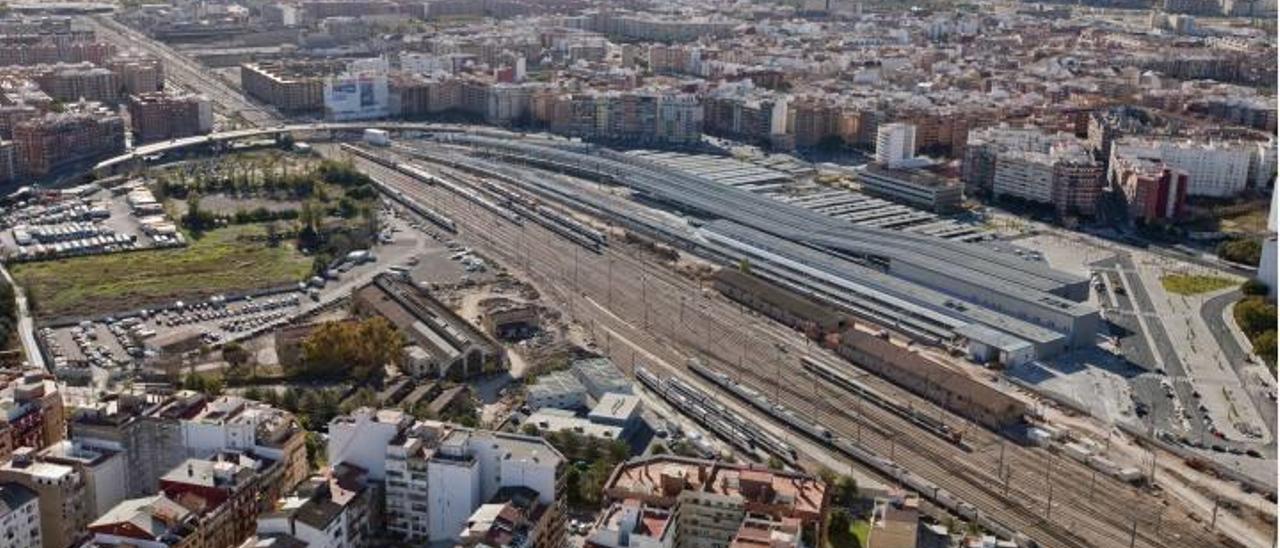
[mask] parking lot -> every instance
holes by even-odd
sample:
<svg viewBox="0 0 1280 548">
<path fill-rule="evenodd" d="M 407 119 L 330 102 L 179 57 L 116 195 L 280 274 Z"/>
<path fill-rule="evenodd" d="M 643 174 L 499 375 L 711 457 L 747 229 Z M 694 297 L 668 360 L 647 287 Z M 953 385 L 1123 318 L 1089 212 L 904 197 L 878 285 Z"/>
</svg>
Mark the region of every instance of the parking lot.
<svg viewBox="0 0 1280 548">
<path fill-rule="evenodd" d="M 32 196 L 0 212 L 0 253 L 10 260 L 29 261 L 162 247 L 185 246 L 185 239 L 160 205 L 138 179 L 110 190 L 92 184 Z"/>
</svg>

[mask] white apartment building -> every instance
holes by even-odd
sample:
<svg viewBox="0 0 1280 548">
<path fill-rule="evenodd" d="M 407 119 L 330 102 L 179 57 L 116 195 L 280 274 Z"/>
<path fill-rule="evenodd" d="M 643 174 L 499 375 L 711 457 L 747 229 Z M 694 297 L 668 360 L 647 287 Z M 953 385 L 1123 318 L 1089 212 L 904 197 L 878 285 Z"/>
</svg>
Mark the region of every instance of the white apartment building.
<svg viewBox="0 0 1280 548">
<path fill-rule="evenodd" d="M 0 548 L 38 548 L 42 546 L 41 527 L 41 518 L 39 510 L 37 493 L 17 483 L 0 483 Z"/>
<path fill-rule="evenodd" d="M 557 509 L 557 472 L 566 459 L 542 438 L 465 428 L 435 421 L 413 421 L 398 411 L 364 409 L 335 419 L 330 425 L 329 462 L 352 464 L 371 471 L 378 470 L 385 481 L 385 520 L 388 531 L 411 542 L 434 543 L 447 540 L 456 542 L 476 508 L 488 501 L 503 487 L 526 487 L 538 493 L 538 502 Z M 376 457 L 374 447 L 382 453 Z"/>
<path fill-rule="evenodd" d="M 1002 154 L 997 158 L 992 190 L 995 197 L 1010 196 L 1039 203 L 1052 203 L 1053 193 L 1053 162 L 1049 154 L 1040 152 L 1017 151 Z"/>
<path fill-rule="evenodd" d="M 880 125 L 877 129 L 875 158 L 877 162 L 893 167 L 913 158 L 916 151 L 916 127 L 912 124 L 899 122 Z"/>
<path fill-rule="evenodd" d="M 1160 160 L 1174 168 L 1186 171 L 1189 175 L 1188 195 L 1219 198 L 1235 196 L 1245 189 L 1249 182 L 1250 174 L 1251 156 L 1259 153 L 1258 147 L 1238 142 L 1204 142 L 1161 140 L 1147 140 L 1132 138 L 1117 141 L 1112 147 L 1111 158 L 1113 162 L 1118 158 L 1134 158 Z"/>
</svg>

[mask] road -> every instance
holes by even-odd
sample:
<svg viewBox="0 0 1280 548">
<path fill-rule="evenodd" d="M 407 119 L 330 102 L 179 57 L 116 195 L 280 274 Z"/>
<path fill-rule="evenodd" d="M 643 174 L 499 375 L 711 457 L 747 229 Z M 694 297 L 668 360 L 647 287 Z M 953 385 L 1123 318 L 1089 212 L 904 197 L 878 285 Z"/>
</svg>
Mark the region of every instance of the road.
<svg viewBox="0 0 1280 548">
<path fill-rule="evenodd" d="M 1164 504 L 1156 498 L 1071 461 L 1054 457 L 1044 450 L 1006 444 L 995 434 L 970 426 L 965 434 L 975 451 L 967 451 L 924 433 L 898 416 L 843 394 L 825 393 L 801 372 L 797 358 L 806 354 L 860 374 L 864 374 L 802 336 L 716 296 L 707 296 L 698 282 L 653 264 L 657 259 L 627 246 L 613 246 L 598 255 L 572 244 L 529 222 L 517 226 L 438 188 L 426 186 L 390 170 L 360 160 L 357 165 L 415 198 L 450 215 L 462 225 L 461 239 L 534 282 L 549 300 L 595 335 L 601 349 L 624 367 L 638 363 L 686 378 L 692 377 L 681 365 L 694 356 L 779 399 L 800 413 L 811 413 L 838 433 L 884 455 L 892 455 L 901 465 L 975 505 L 983 513 L 1050 546 L 1128 546 L 1135 522 L 1137 546 L 1162 546 L 1178 538 L 1196 545 L 1218 545 L 1218 538 L 1174 511 L 1162 516 Z M 965 421 L 872 375 L 864 379 L 875 389 L 965 429 Z M 1004 447 L 1005 475 L 998 471 L 1000 447 Z M 439 168 L 440 172 L 464 181 L 464 176 Z"/>
<path fill-rule="evenodd" d="M 1253 362 L 1254 358 L 1251 352 L 1242 347 L 1241 342 L 1227 323 L 1226 315 L 1231 305 L 1242 298 L 1241 292 L 1237 290 L 1217 296 L 1205 302 L 1200 311 L 1202 319 L 1209 328 L 1227 360 L 1234 368 L 1243 385 L 1274 439 L 1277 432 L 1277 404 L 1268 396 L 1276 393 L 1274 377 L 1255 378 L 1261 368 Z M 1275 457 L 1275 443 L 1262 449 Z"/>
<path fill-rule="evenodd" d="M 0 263 L 0 273 L 13 289 L 17 306 L 18 334 L 28 363 L 32 367 L 44 370 L 48 370 L 36 339 L 34 323 L 28 305 L 28 301 L 23 290 L 17 284 L 3 263 Z"/>
<path fill-rule="evenodd" d="M 274 109 L 258 104 L 218 77 L 206 67 L 171 48 L 167 45 L 115 21 L 105 14 L 82 18 L 90 24 L 99 38 L 114 44 L 121 50 L 141 50 L 163 60 L 166 82 L 176 84 L 193 92 L 206 95 L 219 113 L 229 118 L 239 118 L 247 125 L 262 127 L 274 125 L 284 119 Z"/>
</svg>

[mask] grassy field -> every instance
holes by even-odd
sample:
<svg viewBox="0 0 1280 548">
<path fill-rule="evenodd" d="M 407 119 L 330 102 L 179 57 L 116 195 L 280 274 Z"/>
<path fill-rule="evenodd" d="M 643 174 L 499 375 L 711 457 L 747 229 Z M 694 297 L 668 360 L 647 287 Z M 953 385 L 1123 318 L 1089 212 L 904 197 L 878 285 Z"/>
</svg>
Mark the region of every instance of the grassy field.
<svg viewBox="0 0 1280 548">
<path fill-rule="evenodd" d="M 265 234 L 262 225 L 240 225 L 209 231 L 185 248 L 141 251 L 16 265 L 11 269 L 18 282 L 34 295 L 38 315 L 45 318 L 95 315 L 208 296 L 219 293 L 276 286 L 301 280 L 310 271 L 311 261 L 286 244 L 273 248 L 261 241 L 247 241 L 244 237 Z"/>
<path fill-rule="evenodd" d="M 1176 274 L 1162 276 L 1161 282 L 1165 290 L 1173 294 L 1186 295 L 1193 295 L 1215 291 L 1237 285 L 1237 282 L 1227 278 L 1212 276 Z"/>
</svg>

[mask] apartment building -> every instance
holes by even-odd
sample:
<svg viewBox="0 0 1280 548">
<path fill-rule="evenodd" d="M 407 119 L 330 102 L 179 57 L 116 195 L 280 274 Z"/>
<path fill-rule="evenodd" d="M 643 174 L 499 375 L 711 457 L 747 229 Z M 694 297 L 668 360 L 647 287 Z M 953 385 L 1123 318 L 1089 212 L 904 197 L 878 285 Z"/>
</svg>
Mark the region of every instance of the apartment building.
<svg viewBox="0 0 1280 548">
<path fill-rule="evenodd" d="M 325 474 L 313 476 L 302 482 L 291 492 L 279 500 L 274 511 L 260 515 L 257 524 L 257 537 L 268 542 L 270 546 L 294 544 L 311 548 L 357 548 L 368 545 L 369 535 L 374 532 L 373 516 L 375 504 L 375 488 L 369 484 L 365 471 L 346 464 L 338 464 Z"/>
<path fill-rule="evenodd" d="M 39 511 L 38 496 L 36 492 L 17 483 L 6 482 L 0 484 L 0 547 L 9 548 L 37 548 L 43 545 L 41 534 L 41 516 Z"/>
<path fill-rule="evenodd" d="M 78 408 L 70 423 L 71 439 L 87 447 L 114 450 L 124 455 L 127 463 L 126 484 L 130 497 L 155 493 L 159 488 L 159 478 L 189 458 L 206 458 L 225 451 L 233 451 L 278 462 L 281 468 L 280 485 L 287 489 L 309 474 L 305 450 L 305 433 L 291 413 L 264 404 L 231 396 L 211 400 L 206 396 L 192 391 L 181 391 L 171 395 L 140 392 L 113 394 L 103 398 L 95 405 Z"/>
<path fill-rule="evenodd" d="M 899 122 L 879 125 L 876 131 L 876 137 L 875 158 L 877 162 L 891 168 L 897 167 L 904 162 L 915 157 L 916 149 L 916 127 L 911 124 Z"/>
<path fill-rule="evenodd" d="M 481 546 L 485 547 L 502 546 L 529 548 L 559 548 L 557 541 L 563 539 L 563 534 L 556 534 L 558 512 L 550 506 L 539 501 L 538 493 L 526 487 L 504 487 L 499 490 L 490 501 L 477 508 L 467 520 L 456 546 L 463 547 Z"/>
<path fill-rule="evenodd" d="M 117 52 L 115 46 L 108 43 L 86 39 L 59 40 L 41 37 L 34 40 L 23 39 L 19 41 L 7 40 L 0 44 L 0 66 L 27 66 L 65 62 L 71 63 L 89 62 L 100 66 Z"/>
<path fill-rule="evenodd" d="M 69 102 L 81 100 L 114 103 L 120 99 L 121 84 L 119 76 L 112 70 L 87 62 L 73 64 L 65 63 L 35 67 L 32 78 L 42 90 L 55 100 Z"/>
<path fill-rule="evenodd" d="M 740 86 L 725 86 L 703 99 L 704 119 L 704 130 L 708 134 L 776 147 L 782 137 L 786 135 L 788 107 L 786 97 L 770 93 L 739 91 Z"/>
<path fill-rule="evenodd" d="M 281 492 L 279 485 L 268 482 L 274 462 L 244 454 L 224 453 L 210 458 L 188 459 L 160 478 L 160 492 L 191 510 L 197 515 L 205 546 L 236 546 L 254 533 L 260 511 L 268 508 Z M 278 481 L 281 475 L 277 472 L 272 479 Z"/>
<path fill-rule="evenodd" d="M 614 92 L 580 93 L 561 97 L 551 121 L 551 130 L 556 133 L 587 139 L 661 145 L 684 145 L 695 144 L 701 139 L 703 122 L 703 107 L 696 96 L 669 92 L 636 91 L 632 92 Z"/>
<path fill-rule="evenodd" d="M 127 472 L 124 454 L 112 450 L 88 447 L 70 440 L 62 440 L 42 449 L 35 453 L 35 458 L 40 461 L 70 467 L 84 479 L 87 516 L 100 516 L 127 498 Z"/>
<path fill-rule="evenodd" d="M 247 63 L 240 66 L 241 84 L 246 93 L 285 112 L 306 112 L 323 110 L 325 103 L 325 83 L 327 78 L 345 70 L 345 62 L 282 62 Z"/>
<path fill-rule="evenodd" d="M 66 412 L 56 381 L 52 375 L 38 372 L 10 373 L 2 377 L 4 384 L 0 388 L 0 409 L 3 413 L 3 421 L 0 425 L 0 460 L 7 459 L 17 448 L 26 447 L 38 450 L 56 443 L 66 437 Z"/>
<path fill-rule="evenodd" d="M 818 479 L 799 473 L 769 470 L 750 466 L 664 455 L 637 458 L 619 465 L 605 484 L 606 509 L 584 544 L 594 548 L 652 547 L 691 548 L 764 544 L 775 547 L 800 547 L 803 530 L 818 531 L 827 503 L 827 489 Z"/>
<path fill-rule="evenodd" d="M 969 133 L 962 169 L 962 178 L 965 182 L 966 193 L 987 194 L 997 198 L 1010 197 L 1034 203 L 1053 205 L 1059 216 L 1071 214 L 1093 215 L 1103 187 L 1103 168 L 1092 156 L 1082 143 L 1072 135 L 1064 133 L 1051 134 L 1037 129 L 1019 129 L 1004 127 L 990 127 Z"/>
<path fill-rule="evenodd" d="M 65 548 L 77 540 L 85 531 L 90 520 L 88 500 L 85 495 L 84 479 L 72 467 L 38 460 L 33 449 L 24 447 L 15 450 L 10 460 L 0 466 L 0 482 L 16 483 L 37 494 L 42 545 L 46 548 Z"/>
<path fill-rule="evenodd" d="M 1131 138 L 1118 139 L 1112 147 L 1110 159 L 1114 165 L 1117 158 L 1135 158 L 1161 161 L 1176 169 L 1187 172 L 1188 178 L 1187 195 L 1219 198 L 1233 197 L 1245 190 L 1249 183 L 1251 155 L 1259 152 L 1247 143 L 1219 141 L 1202 142 L 1187 140 Z M 1111 175 L 1113 183 L 1115 172 L 1113 168 Z"/>
<path fill-rule="evenodd" d="M 154 91 L 129 96 L 127 104 L 130 120 L 130 124 L 136 142 L 142 143 L 181 138 L 206 134 L 212 131 L 213 118 L 211 104 L 207 97 L 200 95 Z"/>
<path fill-rule="evenodd" d="M 416 421 L 401 411 L 362 408 L 349 415 L 337 417 L 329 424 L 328 462 L 349 464 L 369 471 L 372 479 L 385 478 L 385 518 L 387 531 L 412 543 L 458 542 L 471 514 L 485 502 L 494 500 L 501 489 L 523 487 L 537 493 L 537 502 L 547 507 L 557 525 L 548 529 L 556 546 L 564 530 L 560 524 L 561 468 L 565 463 L 564 457 L 542 438 L 464 428 L 456 425 L 431 421 Z"/>
<path fill-rule="evenodd" d="M 162 62 L 158 58 L 148 55 L 129 53 L 113 57 L 106 62 L 105 67 L 117 75 L 123 93 L 127 95 L 146 94 L 161 91 L 164 87 L 165 76 Z"/>
<path fill-rule="evenodd" d="M 34 177 L 45 177 L 75 165 L 88 163 L 123 153 L 125 149 L 124 121 L 118 114 L 95 103 L 77 103 L 68 106 L 66 112 L 58 113 L 50 112 L 40 116 L 22 121 L 15 125 L 13 133 L 19 167 L 24 174 Z"/>
<path fill-rule="evenodd" d="M 1158 160 L 1122 157 L 1116 159 L 1113 165 L 1114 185 L 1124 198 L 1131 219 L 1146 222 L 1157 222 L 1177 219 L 1184 214 L 1189 176 L 1186 172 L 1172 167 Z"/>
</svg>

